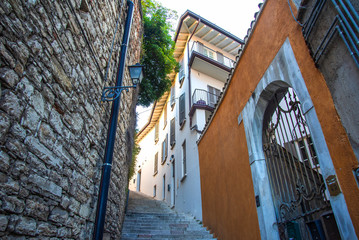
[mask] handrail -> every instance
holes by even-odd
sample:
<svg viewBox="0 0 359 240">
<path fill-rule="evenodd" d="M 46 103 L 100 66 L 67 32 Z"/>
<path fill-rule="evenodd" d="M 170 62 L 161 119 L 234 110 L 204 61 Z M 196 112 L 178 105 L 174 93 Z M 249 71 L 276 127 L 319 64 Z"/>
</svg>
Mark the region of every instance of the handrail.
<svg viewBox="0 0 359 240">
<path fill-rule="evenodd" d="M 210 59 L 212 59 L 228 67 L 232 68 L 234 65 L 234 61 L 231 59 L 227 57 L 222 54 L 223 60 L 223 62 L 222 62 L 218 60 L 218 55 L 216 50 L 214 50 L 207 46 L 203 44 L 202 43 L 203 49 L 206 49 L 212 52 L 213 52 L 213 58 Z M 194 41 L 191 48 L 191 55 L 194 51 L 196 52 L 206 56 L 210 58 L 209 56 L 206 55 L 198 46 L 200 45 L 198 41 Z"/>
<path fill-rule="evenodd" d="M 219 95 L 212 93 L 202 89 L 195 89 L 195 90 L 192 96 L 192 104 L 191 108 L 193 105 L 200 106 L 209 106 L 214 108 L 215 104 L 216 104 L 219 97 Z"/>
</svg>

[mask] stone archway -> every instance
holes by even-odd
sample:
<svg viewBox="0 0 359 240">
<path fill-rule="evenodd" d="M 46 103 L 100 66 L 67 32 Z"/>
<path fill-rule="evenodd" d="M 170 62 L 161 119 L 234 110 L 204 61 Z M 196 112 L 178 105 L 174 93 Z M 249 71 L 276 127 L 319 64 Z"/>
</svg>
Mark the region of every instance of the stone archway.
<svg viewBox="0 0 359 240">
<path fill-rule="evenodd" d="M 291 47 L 288 38 L 284 43 L 274 59 L 263 76 L 242 112 L 243 120 L 246 136 L 254 188 L 255 193 L 260 202 L 257 211 L 261 234 L 262 239 L 278 239 L 279 236 L 274 205 L 270 190 L 270 186 L 263 148 L 263 141 L 262 136 L 264 115 L 268 105 L 277 90 L 285 88 L 292 87 L 301 101 L 301 110 L 307 122 L 311 134 L 312 140 L 315 145 L 323 177 L 325 179 L 336 174 L 325 140 L 323 133 L 308 91 Z M 353 225 L 342 192 L 334 197 L 329 197 L 336 220 L 338 224 L 339 231 L 343 239 L 357 239 Z"/>
</svg>

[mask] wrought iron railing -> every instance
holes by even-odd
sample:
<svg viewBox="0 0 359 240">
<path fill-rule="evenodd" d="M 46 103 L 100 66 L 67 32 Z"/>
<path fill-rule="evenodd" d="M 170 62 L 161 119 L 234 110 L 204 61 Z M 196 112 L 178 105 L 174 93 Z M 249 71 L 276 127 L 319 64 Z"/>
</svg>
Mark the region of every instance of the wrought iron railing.
<svg viewBox="0 0 359 240">
<path fill-rule="evenodd" d="M 220 53 L 206 46 L 199 42 L 195 41 L 192 46 L 191 51 L 191 55 L 194 51 L 201 54 L 222 64 L 230 68 L 232 68 L 234 65 L 234 61 Z"/>
<path fill-rule="evenodd" d="M 195 89 L 195 90 L 192 96 L 192 106 L 208 106 L 214 108 L 217 101 L 219 97 L 219 95 L 212 93 L 202 89 Z"/>
<path fill-rule="evenodd" d="M 359 66 L 359 16 L 357 12 L 349 0 L 330 0 L 336 10 L 337 14 L 334 18 L 332 23 L 326 33 L 321 42 L 315 50 L 313 48 L 313 58 L 316 63 L 319 61 L 322 55 L 337 32 L 341 37 L 355 62 L 358 68 Z M 310 36 L 313 29 L 316 24 L 319 17 L 327 1 L 328 0 L 318 0 L 315 5 L 308 19 L 304 25 L 303 30 L 303 35 L 307 41 Z"/>
</svg>

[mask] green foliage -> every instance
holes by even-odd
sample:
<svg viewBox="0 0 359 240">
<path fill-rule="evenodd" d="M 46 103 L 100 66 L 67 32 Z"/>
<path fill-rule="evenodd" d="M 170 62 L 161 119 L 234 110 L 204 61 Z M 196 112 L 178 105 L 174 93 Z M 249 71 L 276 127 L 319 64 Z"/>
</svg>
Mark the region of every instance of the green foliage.
<svg viewBox="0 0 359 240">
<path fill-rule="evenodd" d="M 171 82 L 168 76 L 172 71 L 178 72 L 179 66 L 173 56 L 174 48 L 174 42 L 171 38 L 171 33 L 173 33 L 172 27 L 170 21 L 177 18 L 176 12 L 168 9 L 153 0 L 142 0 L 144 29 L 142 49 L 142 63 L 144 66 L 144 71 L 145 77 L 141 83 L 141 88 L 138 102 L 140 105 L 149 106 L 154 101 L 159 99 L 171 86 Z"/>
<path fill-rule="evenodd" d="M 132 160 L 129 169 L 129 175 L 128 180 L 129 180 L 134 176 L 135 172 L 136 165 L 137 161 L 137 157 L 141 149 L 140 147 L 137 143 L 137 135 L 138 131 L 136 129 L 135 134 L 134 143 L 132 153 Z"/>
</svg>

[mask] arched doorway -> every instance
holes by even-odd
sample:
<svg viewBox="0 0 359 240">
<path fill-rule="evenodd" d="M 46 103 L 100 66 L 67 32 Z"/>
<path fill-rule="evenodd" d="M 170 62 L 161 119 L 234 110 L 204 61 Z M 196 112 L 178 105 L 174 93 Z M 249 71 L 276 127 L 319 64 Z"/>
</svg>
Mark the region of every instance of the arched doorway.
<svg viewBox="0 0 359 240">
<path fill-rule="evenodd" d="M 267 169 L 268 176 L 275 213 L 280 239 L 341 239 L 332 210 L 329 199 L 329 195 L 325 184 L 313 141 L 306 121 L 302 111 L 301 104 L 294 90 L 289 87 L 282 87 L 277 90 L 269 101 L 263 116 L 263 148 Z"/>
<path fill-rule="evenodd" d="M 268 120 L 264 121 L 265 116 L 271 115 L 265 113 L 269 111 L 274 114 L 275 108 L 272 101 L 276 93 L 280 95 L 284 89 L 293 88 L 298 97 L 301 102 L 301 113 L 304 115 L 307 126 L 310 131 L 310 136 L 316 147 L 317 158 L 320 165 L 320 170 L 327 186 L 327 180 L 332 179 L 340 185 L 336 178 L 336 173 L 319 120 L 317 116 L 315 107 L 313 104 L 290 43 L 287 39 L 282 46 L 262 77 L 257 86 L 238 117 L 238 123 L 243 122 L 246 135 L 249 158 L 249 162 L 252 174 L 252 178 L 255 195 L 259 200 L 257 207 L 258 220 L 262 239 L 278 239 L 280 234 L 278 222 L 278 215 L 271 192 L 271 188 L 263 146 L 263 136 L 264 122 L 269 123 Z M 342 192 L 328 196 L 339 230 L 340 234 L 343 239 L 358 239 Z M 280 101 L 284 95 L 282 97 L 277 99 Z"/>
</svg>

